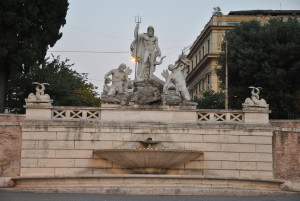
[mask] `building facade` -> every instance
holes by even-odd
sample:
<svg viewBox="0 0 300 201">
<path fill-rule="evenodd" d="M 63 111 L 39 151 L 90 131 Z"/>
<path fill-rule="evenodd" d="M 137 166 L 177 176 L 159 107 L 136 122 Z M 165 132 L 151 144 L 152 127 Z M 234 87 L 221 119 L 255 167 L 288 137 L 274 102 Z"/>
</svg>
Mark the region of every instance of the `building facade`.
<svg viewBox="0 0 300 201">
<path fill-rule="evenodd" d="M 221 46 L 225 32 L 234 28 L 239 22 L 246 21 L 257 20 L 263 23 L 265 23 L 272 18 L 276 18 L 280 17 L 286 20 L 292 16 L 296 16 L 300 21 L 300 10 L 251 10 L 249 11 L 232 11 L 227 15 L 213 15 L 209 21 L 205 26 L 203 30 L 191 46 L 190 51 L 187 57 L 191 62 L 191 64 L 188 69 L 186 69 L 187 76 L 186 81 L 189 91 L 192 97 L 199 97 L 202 92 L 210 89 L 216 92 L 220 92 L 220 82 L 214 70 L 221 67 L 217 62 L 218 56 L 221 51 Z"/>
</svg>

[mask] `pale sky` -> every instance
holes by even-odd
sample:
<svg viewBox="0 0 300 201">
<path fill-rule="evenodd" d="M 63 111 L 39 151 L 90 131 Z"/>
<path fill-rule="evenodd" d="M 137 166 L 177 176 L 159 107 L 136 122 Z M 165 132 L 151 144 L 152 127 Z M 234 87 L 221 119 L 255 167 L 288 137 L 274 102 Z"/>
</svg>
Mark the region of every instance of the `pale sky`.
<svg viewBox="0 0 300 201">
<path fill-rule="evenodd" d="M 155 34 L 158 38 L 158 42 L 163 56 L 167 56 L 162 64 L 156 67 L 155 75 L 161 78 L 160 73 L 170 64 L 174 63 L 184 48 L 192 44 L 193 42 L 203 29 L 206 23 L 210 20 L 213 11 L 213 7 L 219 6 L 225 16 L 231 11 L 246 10 L 300 10 L 300 0 L 147 0 L 73 0 L 69 0 L 69 9 L 67 15 L 67 24 L 60 30 L 63 34 L 62 38 L 56 43 L 54 47 L 49 49 L 48 54 L 60 55 L 62 61 L 66 58 L 70 59 L 70 63 L 74 63 L 73 69 L 80 73 L 88 73 L 89 82 L 99 87 L 97 91 L 102 93 L 103 79 L 104 75 L 110 70 L 118 67 L 122 62 L 134 70 L 135 64 L 130 59 L 130 45 L 134 38 L 135 16 L 142 16 L 139 33 L 145 33 L 148 26 L 152 25 L 155 29 Z M 134 80 L 134 71 L 130 77 Z M 65 52 L 50 52 L 52 51 L 67 51 Z M 79 52 L 68 52 L 70 51 L 81 51 Z M 106 52 L 117 52 L 115 53 L 104 53 Z"/>
</svg>

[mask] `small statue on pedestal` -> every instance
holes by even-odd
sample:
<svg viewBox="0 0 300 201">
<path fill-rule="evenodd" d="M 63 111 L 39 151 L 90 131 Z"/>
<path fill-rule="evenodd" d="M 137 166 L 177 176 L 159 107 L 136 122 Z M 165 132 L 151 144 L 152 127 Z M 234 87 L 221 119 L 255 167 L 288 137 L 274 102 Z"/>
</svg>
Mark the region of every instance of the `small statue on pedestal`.
<svg viewBox="0 0 300 201">
<path fill-rule="evenodd" d="M 47 83 L 42 83 L 35 82 L 31 83 L 34 84 L 38 85 L 36 87 L 36 94 L 32 93 L 30 93 L 27 100 L 30 101 L 50 101 L 50 97 L 49 95 L 44 93 L 45 89 L 45 85 L 50 85 Z"/>
<path fill-rule="evenodd" d="M 244 104 L 243 102 L 243 106 L 255 106 L 264 107 L 268 107 L 268 105 L 264 99 L 259 99 L 260 90 L 263 88 L 259 87 L 255 87 L 251 86 L 248 88 L 252 89 L 251 92 L 251 98 L 246 98 Z"/>
<path fill-rule="evenodd" d="M 44 83 L 34 82 L 31 84 L 36 84 L 36 94 L 32 93 L 29 94 L 27 99 L 25 99 L 26 104 L 26 108 L 27 106 L 40 107 L 46 107 L 51 106 L 53 101 L 48 94 L 45 94 L 45 85 L 49 85 L 48 83 Z"/>
</svg>

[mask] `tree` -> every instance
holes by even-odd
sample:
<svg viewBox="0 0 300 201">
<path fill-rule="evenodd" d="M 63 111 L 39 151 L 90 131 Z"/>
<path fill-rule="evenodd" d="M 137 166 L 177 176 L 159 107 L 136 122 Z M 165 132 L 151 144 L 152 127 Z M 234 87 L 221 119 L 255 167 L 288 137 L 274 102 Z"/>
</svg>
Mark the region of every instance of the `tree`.
<svg viewBox="0 0 300 201">
<path fill-rule="evenodd" d="M 99 94 L 94 90 L 98 88 L 91 83 L 83 83 L 83 84 L 78 87 L 80 88 L 75 89 L 74 94 L 78 97 L 80 101 L 79 105 L 88 106 L 90 106 L 99 107 L 101 102 L 100 99 L 99 97 L 98 99 Z"/>
<path fill-rule="evenodd" d="M 68 7 L 68 3 L 67 0 L 33 0 L 12 0 L 6 1 L 2 0 L 0 3 L 0 30 L 1 28 L 0 37 L 0 113 L 4 111 L 4 107 L 6 86 L 11 71 L 21 71 L 25 73 L 28 72 L 31 66 L 40 63 L 44 60 L 48 47 L 52 47 L 63 35 L 59 31 L 60 27 L 66 23 L 65 19 Z"/>
<path fill-rule="evenodd" d="M 207 90 L 202 92 L 201 93 L 201 98 L 195 98 L 194 101 L 198 103 L 197 108 L 200 109 L 224 109 L 224 93 L 218 92 L 216 92 L 212 90 Z"/>
<path fill-rule="evenodd" d="M 230 31 L 226 32 L 224 41 L 227 41 L 228 49 L 229 99 L 230 107 L 238 110 L 245 98 L 250 96 L 249 86 L 255 86 L 263 88 L 261 96 L 268 102 L 272 111 L 271 118 L 287 118 L 289 113 L 300 112 L 296 98 L 300 91 L 300 59 L 299 55 L 300 49 L 300 23 L 295 19 L 290 18 L 286 23 L 281 19 L 271 19 L 267 24 L 262 24 L 257 21 L 242 22 Z M 219 58 L 219 64 L 225 67 L 225 44 L 223 41 L 222 48 L 222 52 Z M 225 79 L 225 68 L 218 68 L 217 73 L 223 84 Z"/>
<path fill-rule="evenodd" d="M 98 98 L 99 94 L 95 91 L 96 87 L 92 84 L 86 82 L 87 78 L 87 74 L 80 74 L 71 68 L 74 64 L 68 64 L 69 60 L 61 61 L 59 57 L 55 58 L 53 57 L 51 62 L 48 57 L 41 65 L 35 65 L 31 67 L 29 73 L 18 72 L 20 71 L 13 72 L 8 82 L 8 100 L 6 106 L 8 108 L 11 110 L 16 110 L 23 112 L 23 106 L 25 103 L 25 98 L 27 98 L 29 94 L 35 92 L 35 85 L 31 84 L 34 82 L 49 83 L 50 85 L 46 87 L 46 93 L 50 95 L 51 99 L 53 99 L 53 105 L 60 106 L 94 106 L 98 107 L 100 103 L 100 98 Z"/>
</svg>

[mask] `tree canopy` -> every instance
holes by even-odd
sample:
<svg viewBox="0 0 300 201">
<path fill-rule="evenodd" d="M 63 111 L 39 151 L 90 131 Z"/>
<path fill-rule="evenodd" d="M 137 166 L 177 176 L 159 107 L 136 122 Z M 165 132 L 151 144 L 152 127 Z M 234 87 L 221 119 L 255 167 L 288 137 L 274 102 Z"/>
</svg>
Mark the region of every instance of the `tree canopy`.
<svg viewBox="0 0 300 201">
<path fill-rule="evenodd" d="M 200 98 L 196 98 L 192 101 L 194 101 L 198 103 L 197 108 L 200 109 L 224 109 L 225 105 L 224 104 L 225 98 L 224 93 L 220 92 L 216 92 L 212 90 L 208 90 L 201 92 L 201 96 Z"/>
<path fill-rule="evenodd" d="M 50 62 L 48 57 L 41 65 L 35 65 L 31 67 L 30 71 L 26 73 L 18 71 L 12 73 L 8 82 L 8 88 L 7 92 L 8 96 L 8 100 L 5 106 L 11 110 L 15 110 L 22 111 L 23 106 L 25 103 L 25 98 L 27 98 L 30 93 L 35 93 L 35 85 L 31 84 L 34 82 L 45 83 L 49 83 L 50 85 L 46 87 L 45 93 L 49 94 L 53 101 L 53 105 L 60 106 L 94 106 L 99 107 L 100 102 L 100 98 L 97 97 L 99 94 L 95 91 L 96 87 L 92 84 L 86 82 L 87 78 L 87 74 L 81 74 L 70 68 L 74 65 L 72 64 L 68 64 L 68 60 L 61 61 L 59 57 L 53 58 Z"/>
<path fill-rule="evenodd" d="M 33 0 L 10 0 L 8 1 L 0 1 L 0 30 L 1 28 L 0 37 L 0 112 L 4 111 L 4 105 L 6 84 L 9 77 L 10 72 L 14 70 L 21 71 L 25 73 L 29 71 L 31 66 L 37 63 L 41 63 L 44 59 L 48 48 L 53 46 L 63 35 L 58 31 L 66 22 L 65 18 L 67 13 L 68 5 L 68 0 Z"/>
<path fill-rule="evenodd" d="M 229 98 L 230 107 L 237 110 L 244 101 L 246 97 L 250 97 L 250 91 L 249 86 L 263 87 L 261 97 L 265 99 L 270 106 L 272 118 L 287 118 L 288 114 L 300 112 L 299 101 L 300 85 L 300 59 L 299 55 L 300 49 L 300 22 L 296 19 L 291 18 L 285 22 L 281 19 L 271 19 L 268 23 L 262 24 L 257 21 L 242 22 L 230 31 L 226 32 L 224 41 L 227 41 L 228 49 L 228 54 Z M 222 43 L 222 52 L 219 58 L 219 64 L 225 67 L 225 42 Z M 225 68 L 220 68 L 216 70 L 220 79 L 225 84 Z"/>
</svg>

